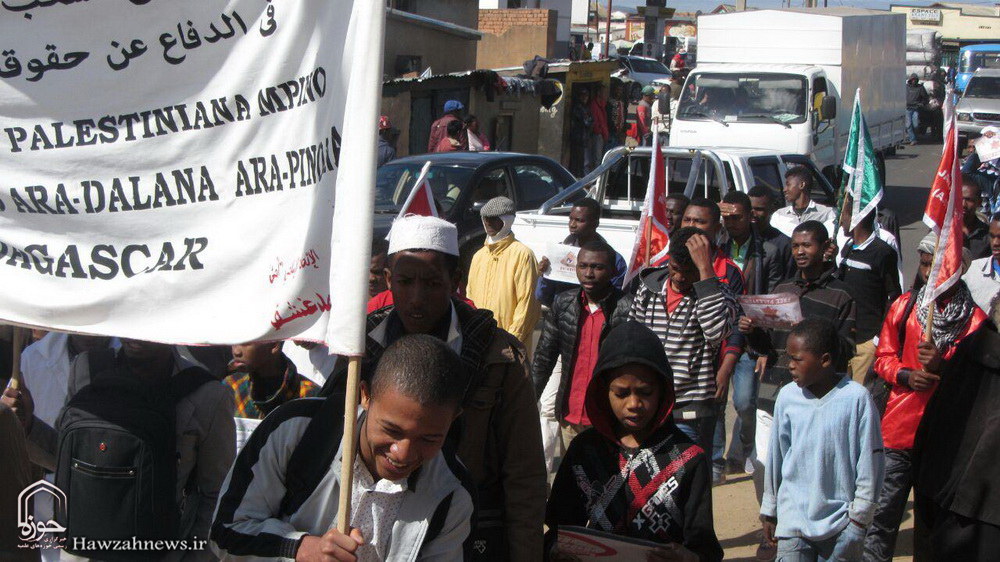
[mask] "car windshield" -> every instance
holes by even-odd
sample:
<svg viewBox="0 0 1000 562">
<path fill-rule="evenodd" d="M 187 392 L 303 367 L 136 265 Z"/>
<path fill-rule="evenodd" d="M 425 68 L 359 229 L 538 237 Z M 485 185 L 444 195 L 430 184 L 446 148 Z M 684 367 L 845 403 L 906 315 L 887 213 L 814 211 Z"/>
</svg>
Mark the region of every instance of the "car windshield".
<svg viewBox="0 0 1000 562">
<path fill-rule="evenodd" d="M 669 75 L 670 73 L 669 69 L 659 61 L 636 58 L 629 59 L 633 72 L 662 74 Z"/>
<path fill-rule="evenodd" d="M 678 118 L 690 120 L 712 120 L 724 122 L 775 122 L 783 124 L 800 123 L 806 121 L 807 99 L 807 85 L 804 77 L 790 74 L 737 74 L 704 73 L 695 75 L 686 82 L 677 111 Z"/>
<path fill-rule="evenodd" d="M 981 52 L 967 51 L 962 54 L 958 71 L 962 73 L 971 73 L 981 68 L 1000 68 L 1000 51 L 994 52 Z"/>
<path fill-rule="evenodd" d="M 987 98 L 1000 99 L 1000 77 L 992 76 L 973 76 L 967 86 L 964 95 L 965 98 Z"/>
<path fill-rule="evenodd" d="M 424 164 L 391 163 L 378 168 L 376 180 L 375 209 L 377 213 L 397 213 L 409 195 Z M 431 166 L 428 172 L 428 179 L 438 208 L 441 213 L 447 213 L 454 205 L 463 188 L 468 185 L 474 169 L 465 167 L 437 165 Z"/>
</svg>

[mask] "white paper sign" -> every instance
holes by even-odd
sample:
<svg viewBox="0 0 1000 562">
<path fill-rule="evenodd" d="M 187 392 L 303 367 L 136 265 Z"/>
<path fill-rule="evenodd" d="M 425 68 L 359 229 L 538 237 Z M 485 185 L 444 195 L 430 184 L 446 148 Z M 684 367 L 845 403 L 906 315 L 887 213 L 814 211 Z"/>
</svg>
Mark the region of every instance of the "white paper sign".
<svg viewBox="0 0 1000 562">
<path fill-rule="evenodd" d="M 355 53 L 358 14 L 371 6 L 354 0 L 283 2 L 265 0 L 111 0 L 87 2 L 10 0 L 0 4 L 0 282 L 0 319 L 21 324 L 174 343 L 231 343 L 292 337 L 323 342 L 330 316 L 341 322 L 354 307 L 354 286 L 367 275 L 352 262 L 331 266 L 331 233 L 364 230 L 335 214 L 334 203 L 347 96 L 377 98 L 377 78 L 369 88 L 350 83 L 364 65 L 381 66 L 381 49 L 370 45 Z M 350 185 L 335 201 L 346 210 L 351 198 L 370 198 L 370 186 Z M 335 255 L 367 255 L 368 247 L 352 235 L 350 249 L 334 238 Z"/>
<path fill-rule="evenodd" d="M 745 315 L 752 319 L 756 326 L 768 329 L 787 329 L 803 320 L 798 296 L 791 293 L 779 293 L 770 295 L 747 295 L 739 296 L 738 300 L 743 309 Z"/>
<path fill-rule="evenodd" d="M 989 138 L 985 137 L 980 137 L 975 143 L 975 148 L 981 162 L 987 162 L 995 159 L 1000 158 L 1000 136 L 994 136 Z"/>
<path fill-rule="evenodd" d="M 546 256 L 549 260 L 550 264 L 549 270 L 544 274 L 545 278 L 555 281 L 577 284 L 579 283 L 576 273 L 576 264 L 579 247 L 556 243 L 548 243 L 546 251 Z"/>
<path fill-rule="evenodd" d="M 241 450 L 248 441 L 253 432 L 260 424 L 263 420 L 237 417 L 235 418 L 236 426 L 236 447 L 237 453 Z"/>
<path fill-rule="evenodd" d="M 652 551 L 661 546 L 653 542 L 630 538 L 576 526 L 561 526 L 558 531 L 557 546 L 560 555 L 582 562 L 588 561 L 629 562 L 639 560 L 646 560 L 647 555 Z"/>
</svg>

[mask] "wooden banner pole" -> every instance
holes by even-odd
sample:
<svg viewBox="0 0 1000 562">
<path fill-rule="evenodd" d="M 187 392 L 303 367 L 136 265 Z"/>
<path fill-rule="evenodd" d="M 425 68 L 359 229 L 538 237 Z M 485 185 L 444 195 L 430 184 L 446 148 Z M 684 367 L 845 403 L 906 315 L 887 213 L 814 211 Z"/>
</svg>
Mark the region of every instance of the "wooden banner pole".
<svg viewBox="0 0 1000 562">
<path fill-rule="evenodd" d="M 345 398 L 344 421 L 344 429 L 342 445 L 342 459 L 337 529 L 342 533 L 347 534 L 351 517 L 351 501 L 355 456 L 357 447 L 356 432 L 357 408 L 359 401 L 359 385 L 361 357 L 350 357 L 349 362 Z"/>
<path fill-rule="evenodd" d="M 24 340 L 26 329 L 16 326 L 12 328 L 13 357 L 13 361 L 10 380 L 9 387 L 17 391 L 23 385 L 21 374 L 21 353 L 24 346 Z"/>
</svg>

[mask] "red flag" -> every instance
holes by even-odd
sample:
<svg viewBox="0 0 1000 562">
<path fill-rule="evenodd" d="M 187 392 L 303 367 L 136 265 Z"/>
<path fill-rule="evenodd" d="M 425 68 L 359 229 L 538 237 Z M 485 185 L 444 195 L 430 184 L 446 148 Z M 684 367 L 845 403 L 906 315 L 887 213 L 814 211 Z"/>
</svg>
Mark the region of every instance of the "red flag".
<svg viewBox="0 0 1000 562">
<path fill-rule="evenodd" d="M 400 218 L 410 214 L 425 216 L 439 217 L 432 190 L 428 178 L 428 174 L 430 166 L 429 160 L 422 169 L 407 199 L 403 205 L 397 217 Z"/>
<path fill-rule="evenodd" d="M 931 302 L 946 291 L 960 279 L 963 263 L 962 256 L 963 240 L 962 221 L 963 217 L 960 162 L 953 90 L 948 89 L 944 109 L 945 142 L 941 160 L 933 182 L 924 215 L 924 222 L 938 237 L 933 262 L 924 296 L 924 306 L 930 306 Z"/>
<path fill-rule="evenodd" d="M 624 283 L 627 284 L 642 268 L 659 263 L 666 257 L 669 244 L 669 234 L 665 225 L 667 221 L 666 194 L 666 172 L 664 159 L 660 147 L 658 134 L 654 132 L 652 146 L 653 147 L 648 184 L 635 241 Z"/>
</svg>

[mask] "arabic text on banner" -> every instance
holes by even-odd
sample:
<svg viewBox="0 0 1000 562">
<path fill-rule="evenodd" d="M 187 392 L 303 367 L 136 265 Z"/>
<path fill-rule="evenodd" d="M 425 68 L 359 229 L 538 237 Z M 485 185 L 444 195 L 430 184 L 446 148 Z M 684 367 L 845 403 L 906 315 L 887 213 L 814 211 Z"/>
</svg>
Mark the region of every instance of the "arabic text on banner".
<svg viewBox="0 0 1000 562">
<path fill-rule="evenodd" d="M 328 318 L 345 304 L 329 288 L 331 232 L 350 230 L 351 224 L 332 224 L 345 108 L 352 67 L 371 63 L 353 50 L 359 1 L 279 2 L 268 0 L 205 0 L 66 2 L 7 0 L 0 7 L 0 241 L 0 320 L 61 330 L 125 336 L 169 343 L 230 343 L 295 336 L 323 342 Z M 366 274 L 340 264 L 334 270 L 345 278 Z"/>
<path fill-rule="evenodd" d="M 548 257 L 550 264 L 549 270 L 543 276 L 550 280 L 569 283 L 578 284 L 579 282 L 576 272 L 576 264 L 579 247 L 556 243 L 548 243 L 546 249 L 546 257 Z"/>
<path fill-rule="evenodd" d="M 787 329 L 802 321 L 802 316 L 799 297 L 791 293 L 779 293 L 768 295 L 747 295 L 739 296 L 738 300 L 746 316 L 752 319 L 756 326 L 767 329 Z"/>
</svg>

